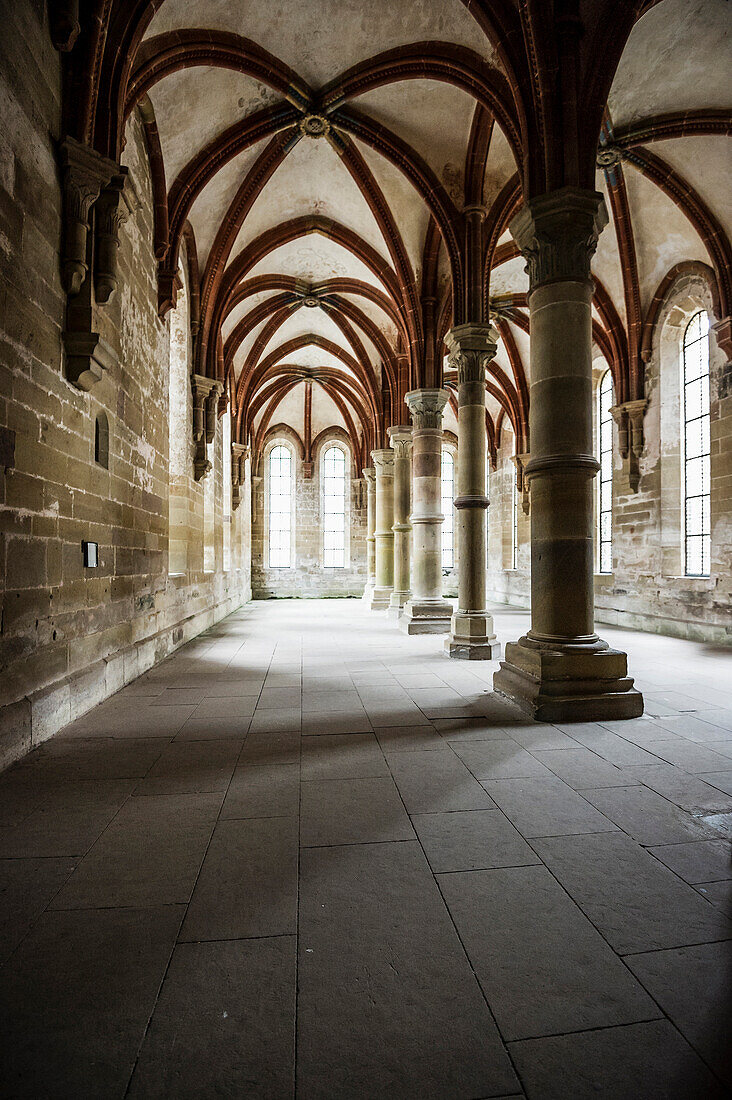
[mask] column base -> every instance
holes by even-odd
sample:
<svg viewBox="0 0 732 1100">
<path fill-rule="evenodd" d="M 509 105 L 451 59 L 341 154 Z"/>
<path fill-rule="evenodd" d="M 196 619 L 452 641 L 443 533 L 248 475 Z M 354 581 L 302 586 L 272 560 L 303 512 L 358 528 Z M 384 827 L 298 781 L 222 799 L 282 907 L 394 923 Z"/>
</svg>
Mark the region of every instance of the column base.
<svg viewBox="0 0 732 1100">
<path fill-rule="evenodd" d="M 492 617 L 485 613 L 466 612 L 459 610 L 452 615 L 450 636 L 444 642 L 444 653 L 453 659 L 472 660 L 494 660 L 499 658 L 501 648 L 493 631 Z"/>
<path fill-rule="evenodd" d="M 633 687 L 633 678 L 627 676 L 627 657 L 625 653 L 611 649 L 599 639 L 588 639 L 587 644 L 553 646 L 524 637 L 517 643 L 507 643 L 505 651 L 505 659 L 493 679 L 494 690 L 512 701 L 536 720 L 549 722 L 568 721 L 593 721 L 641 717 L 644 707 L 642 694 Z"/>
<path fill-rule="evenodd" d="M 402 614 L 404 608 L 410 597 L 410 591 L 404 591 L 394 590 L 391 595 L 388 611 L 388 618 L 394 621 L 398 621 Z"/>
<path fill-rule="evenodd" d="M 453 610 L 452 605 L 442 600 L 427 600 L 409 599 L 404 607 L 398 623 L 400 630 L 408 635 L 446 633 L 450 630 L 450 626 Z"/>
<path fill-rule="evenodd" d="M 386 587 L 374 586 L 372 590 L 369 605 L 370 610 L 375 611 L 381 611 L 389 609 L 392 587 Z"/>
<path fill-rule="evenodd" d="M 367 582 L 362 595 L 361 599 L 366 605 L 370 605 L 371 600 L 373 594 L 374 586 L 372 582 Z"/>
</svg>

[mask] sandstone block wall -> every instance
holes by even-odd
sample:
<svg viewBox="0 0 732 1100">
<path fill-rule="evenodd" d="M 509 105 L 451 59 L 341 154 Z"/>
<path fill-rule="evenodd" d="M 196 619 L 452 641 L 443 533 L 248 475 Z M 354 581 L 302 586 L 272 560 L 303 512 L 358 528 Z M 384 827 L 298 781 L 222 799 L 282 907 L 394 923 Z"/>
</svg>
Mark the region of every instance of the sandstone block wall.
<svg viewBox="0 0 732 1100">
<path fill-rule="evenodd" d="M 203 570 L 204 486 L 193 481 L 192 470 L 177 483 L 178 501 L 185 504 L 188 558 L 185 572 L 169 577 L 168 389 L 170 358 L 170 321 L 159 321 L 152 240 L 152 193 L 143 133 L 136 118 L 130 124 L 124 161 L 129 166 L 134 210 L 122 229 L 118 291 L 99 316 L 103 335 L 119 360 L 90 394 L 79 391 L 65 379 L 61 339 L 65 302 L 60 280 L 61 194 L 53 144 L 59 133 L 60 72 L 45 22 L 45 5 L 7 5 L 0 45 L 0 95 L 4 134 L 0 146 L 0 561 L 2 612 L 0 623 L 0 766 L 9 762 L 114 691 L 249 597 L 248 550 L 241 551 L 247 496 L 232 521 L 232 565 L 227 573 L 222 568 L 222 463 L 220 430 L 213 446 L 214 570 Z M 109 468 L 94 462 L 94 426 L 100 411 L 109 423 Z M 99 543 L 99 567 L 83 567 L 82 540 Z"/>
</svg>

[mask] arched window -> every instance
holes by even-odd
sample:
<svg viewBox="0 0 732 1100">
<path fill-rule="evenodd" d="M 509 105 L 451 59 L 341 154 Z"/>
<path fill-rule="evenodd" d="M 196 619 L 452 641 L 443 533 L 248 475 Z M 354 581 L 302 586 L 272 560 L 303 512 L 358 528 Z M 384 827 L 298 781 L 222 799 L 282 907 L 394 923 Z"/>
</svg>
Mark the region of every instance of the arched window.
<svg viewBox="0 0 732 1100">
<path fill-rule="evenodd" d="M 109 426 L 107 417 L 105 413 L 101 411 L 97 415 L 95 421 L 94 456 L 95 463 L 108 470 L 109 464 Z"/>
<path fill-rule="evenodd" d="M 449 449 L 443 447 L 441 459 L 441 510 L 443 515 L 442 532 L 442 569 L 451 570 L 454 565 L 454 506 L 455 484 L 454 457 Z"/>
<path fill-rule="evenodd" d="M 279 443 L 273 447 L 269 454 L 268 463 L 268 564 L 270 568 L 292 568 L 292 514 L 293 492 L 292 454 L 289 447 Z"/>
<path fill-rule="evenodd" d="M 711 549 L 710 526 L 710 425 L 709 402 L 709 321 L 707 311 L 701 310 L 692 317 L 685 330 L 682 348 L 682 428 L 683 450 L 684 548 L 685 574 L 691 576 L 709 576 Z"/>
<path fill-rule="evenodd" d="M 340 447 L 330 446 L 323 454 L 321 466 L 322 476 L 323 557 L 324 568 L 343 568 L 346 564 L 346 455 Z"/>
<path fill-rule="evenodd" d="M 598 531 L 597 535 L 598 555 L 598 573 L 612 573 L 612 496 L 613 474 L 613 418 L 610 410 L 614 403 L 612 376 L 609 369 L 602 376 L 598 390 L 598 414 L 597 445 L 600 468 L 598 480 Z"/>
<path fill-rule="evenodd" d="M 229 571 L 231 567 L 231 534 L 232 512 L 231 455 L 231 413 L 228 406 L 222 418 L 222 466 L 223 488 L 223 567 L 224 571 Z"/>
<path fill-rule="evenodd" d="M 518 540 L 518 465 L 516 461 L 517 449 L 517 439 L 514 435 L 513 453 L 514 459 L 514 468 L 511 481 L 512 486 L 511 503 L 511 527 L 512 531 L 511 538 L 512 560 L 511 568 L 515 570 L 518 568 L 518 551 L 519 547 Z"/>
</svg>

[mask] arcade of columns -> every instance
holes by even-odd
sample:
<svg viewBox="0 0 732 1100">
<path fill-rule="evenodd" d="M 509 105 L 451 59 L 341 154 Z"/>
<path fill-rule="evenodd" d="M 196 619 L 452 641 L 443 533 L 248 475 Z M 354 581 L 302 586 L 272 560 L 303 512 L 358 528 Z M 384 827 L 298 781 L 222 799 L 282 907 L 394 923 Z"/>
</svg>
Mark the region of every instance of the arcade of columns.
<svg viewBox="0 0 732 1100">
<path fill-rule="evenodd" d="M 510 224 L 511 233 L 527 262 L 531 327 L 530 455 L 523 468 L 531 494 L 531 630 L 517 642 L 508 644 L 493 686 L 542 721 L 634 718 L 643 712 L 643 700 L 627 673 L 627 655 L 612 649 L 594 632 L 593 479 L 600 468 L 592 447 L 592 336 L 590 263 L 608 215 L 600 193 L 566 186 L 528 202 Z M 455 659 L 495 659 L 500 651 L 486 604 L 486 456 L 485 433 L 486 366 L 495 355 L 497 335 L 490 323 L 464 323 L 447 333 L 448 363 L 458 376 L 457 534 L 460 554 L 458 610 L 442 598 L 441 539 L 441 470 L 442 416 L 449 395 L 445 389 L 417 389 L 405 395 L 413 426 L 398 425 L 387 430 L 392 447 L 372 451 L 373 467 L 364 470 L 368 491 L 368 580 L 363 599 L 372 610 L 386 610 L 408 634 L 447 633 L 445 653 Z"/>
</svg>

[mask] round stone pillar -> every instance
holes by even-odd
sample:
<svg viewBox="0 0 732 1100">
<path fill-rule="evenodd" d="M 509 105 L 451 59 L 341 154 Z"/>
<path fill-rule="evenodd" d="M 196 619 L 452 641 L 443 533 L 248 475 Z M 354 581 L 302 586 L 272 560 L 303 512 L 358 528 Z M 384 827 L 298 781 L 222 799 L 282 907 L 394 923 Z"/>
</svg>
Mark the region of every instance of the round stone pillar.
<svg viewBox="0 0 732 1100">
<path fill-rule="evenodd" d="M 393 587 L 394 565 L 394 535 L 392 530 L 394 503 L 394 452 L 389 448 L 372 451 L 372 456 L 376 474 L 375 571 L 375 583 L 370 602 L 370 610 L 384 610 L 388 609 Z"/>
<path fill-rule="evenodd" d="M 594 633 L 594 558 L 593 483 L 599 465 L 593 453 L 591 354 L 592 335 L 590 262 L 608 215 L 600 193 L 567 187 L 529 201 L 510 224 L 511 231 L 527 261 L 531 333 L 530 458 L 524 473 L 530 481 L 531 511 L 531 630 L 518 643 L 506 645 L 506 658 L 494 678 L 494 689 L 511 698 L 540 721 L 581 721 L 636 717 L 642 713 L 643 701 L 627 674 L 627 656 L 612 649 Z"/>
<path fill-rule="evenodd" d="M 441 507 L 441 469 L 442 415 L 448 396 L 447 391 L 440 389 L 422 389 L 409 392 L 405 399 L 412 417 L 413 460 L 412 531 L 412 595 L 405 605 L 398 626 L 408 634 L 449 632 L 452 607 L 442 596 L 441 539 L 442 514 Z"/>
<path fill-rule="evenodd" d="M 452 658 L 475 660 L 495 660 L 500 654 L 491 616 L 486 609 L 486 513 L 489 503 L 486 493 L 485 367 L 496 354 L 497 332 L 487 324 L 465 324 L 451 329 L 446 338 L 451 368 L 458 373 L 458 456 L 457 497 L 454 502 L 458 519 L 458 544 L 460 548 L 458 610 L 452 615 L 450 636 L 445 641 L 445 653 Z"/>
<path fill-rule="evenodd" d="M 375 552 L 376 497 L 376 473 L 374 468 L 364 468 L 363 473 L 367 489 L 367 535 L 366 539 L 367 557 L 367 579 L 362 598 L 365 603 L 370 604 L 376 581 Z"/>
<path fill-rule="evenodd" d="M 410 595 L 410 561 L 412 528 L 409 521 L 411 486 L 411 458 L 412 432 L 409 426 L 400 425 L 388 428 L 388 434 L 394 454 L 394 509 L 392 530 L 394 534 L 394 585 L 390 600 L 389 617 L 398 620 L 404 606 Z"/>
</svg>

